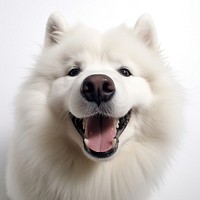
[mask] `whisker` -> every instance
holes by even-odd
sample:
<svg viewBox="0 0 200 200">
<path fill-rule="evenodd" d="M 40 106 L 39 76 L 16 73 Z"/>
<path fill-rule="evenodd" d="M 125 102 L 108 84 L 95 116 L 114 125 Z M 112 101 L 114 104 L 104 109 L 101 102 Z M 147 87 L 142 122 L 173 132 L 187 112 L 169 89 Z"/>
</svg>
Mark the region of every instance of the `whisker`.
<svg viewBox="0 0 200 200">
<path fill-rule="evenodd" d="M 58 108 L 56 111 L 58 114 L 59 112 L 59 115 L 57 119 L 57 128 L 60 124 L 63 125 L 64 125 L 65 122 L 67 117 L 67 113 L 65 109 L 64 109 L 62 105 L 59 107 Z"/>
</svg>

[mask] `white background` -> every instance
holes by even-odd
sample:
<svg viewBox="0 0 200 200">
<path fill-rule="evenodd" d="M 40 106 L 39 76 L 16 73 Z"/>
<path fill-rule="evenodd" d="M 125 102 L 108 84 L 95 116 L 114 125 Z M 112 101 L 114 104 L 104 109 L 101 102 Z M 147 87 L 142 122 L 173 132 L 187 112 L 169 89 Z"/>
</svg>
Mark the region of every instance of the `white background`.
<svg viewBox="0 0 200 200">
<path fill-rule="evenodd" d="M 16 1 L 12 0 L 0 0 L 0 200 L 6 200 L 4 180 L 5 170 L 5 154 L 8 141 L 11 134 L 14 128 L 13 103 L 13 99 L 17 92 L 17 89 L 28 73 L 28 69 L 34 64 L 34 56 L 39 54 L 43 42 L 46 22 L 49 14 L 56 10 L 62 13 L 66 18 L 69 24 L 73 24 L 80 21 L 101 30 L 118 25 L 125 22 L 130 26 L 133 26 L 137 18 L 144 13 L 150 13 L 154 19 L 157 29 L 159 40 L 166 56 L 178 79 L 185 89 L 186 96 L 185 117 L 185 124 L 186 130 L 184 134 L 182 145 L 176 156 L 171 169 L 167 173 L 160 191 L 156 191 L 151 200 L 200 200 L 200 2 L 197 0 L 170 0 L 166 1 L 158 0 L 98 0 L 51 0 L 47 1 L 37 0 L 20 0 Z"/>
</svg>

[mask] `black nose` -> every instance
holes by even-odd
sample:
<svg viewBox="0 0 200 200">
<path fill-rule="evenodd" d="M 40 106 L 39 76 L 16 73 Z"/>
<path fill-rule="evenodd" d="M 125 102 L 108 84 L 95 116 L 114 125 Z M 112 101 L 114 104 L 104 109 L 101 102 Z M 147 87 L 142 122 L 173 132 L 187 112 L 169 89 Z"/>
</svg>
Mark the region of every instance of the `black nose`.
<svg viewBox="0 0 200 200">
<path fill-rule="evenodd" d="M 94 74 L 96 75 L 91 75 L 84 79 L 84 80 L 81 86 L 81 93 L 84 98 L 88 101 L 91 102 L 95 102 L 99 107 L 102 102 L 106 102 L 110 100 L 111 99 L 115 92 L 115 87 L 114 83 L 111 78 L 105 75 L 99 74 Z"/>
</svg>

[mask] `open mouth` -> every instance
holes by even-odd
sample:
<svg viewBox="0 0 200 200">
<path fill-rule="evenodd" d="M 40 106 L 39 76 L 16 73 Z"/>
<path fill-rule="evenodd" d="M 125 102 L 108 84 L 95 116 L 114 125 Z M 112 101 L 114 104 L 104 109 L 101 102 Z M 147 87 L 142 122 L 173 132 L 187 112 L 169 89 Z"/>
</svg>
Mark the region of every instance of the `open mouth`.
<svg viewBox="0 0 200 200">
<path fill-rule="evenodd" d="M 111 156 L 115 153 L 118 148 L 119 138 L 122 133 L 126 127 L 130 119 L 131 115 L 131 109 L 125 116 L 118 119 L 106 116 L 100 115 L 95 115 L 90 117 L 82 118 L 77 118 L 73 115 L 70 112 L 70 116 L 73 123 L 76 129 L 79 133 L 83 140 L 84 148 L 87 153 L 96 158 L 107 158 Z"/>
</svg>

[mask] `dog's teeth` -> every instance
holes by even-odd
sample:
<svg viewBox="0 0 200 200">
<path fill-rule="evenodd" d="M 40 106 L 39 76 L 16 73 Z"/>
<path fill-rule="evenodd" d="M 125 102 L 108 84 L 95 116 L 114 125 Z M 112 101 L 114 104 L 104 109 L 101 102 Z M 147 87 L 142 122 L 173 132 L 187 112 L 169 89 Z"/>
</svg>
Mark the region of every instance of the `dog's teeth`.
<svg viewBox="0 0 200 200">
<path fill-rule="evenodd" d="M 115 120 L 115 127 L 118 128 L 119 126 L 119 120 Z"/>
<path fill-rule="evenodd" d="M 119 119 L 117 122 L 116 128 L 119 128 Z"/>
<path fill-rule="evenodd" d="M 85 145 L 88 146 L 89 144 L 89 140 L 85 138 L 84 141 Z"/>
<path fill-rule="evenodd" d="M 117 138 L 113 139 L 112 144 L 113 149 L 114 148 L 117 142 L 117 139 L 115 139 Z"/>
<path fill-rule="evenodd" d="M 83 128 L 85 131 L 86 124 L 86 120 L 84 118 L 83 120 Z"/>
</svg>

